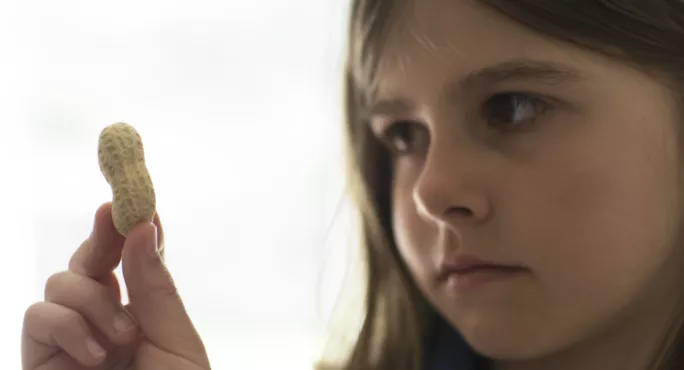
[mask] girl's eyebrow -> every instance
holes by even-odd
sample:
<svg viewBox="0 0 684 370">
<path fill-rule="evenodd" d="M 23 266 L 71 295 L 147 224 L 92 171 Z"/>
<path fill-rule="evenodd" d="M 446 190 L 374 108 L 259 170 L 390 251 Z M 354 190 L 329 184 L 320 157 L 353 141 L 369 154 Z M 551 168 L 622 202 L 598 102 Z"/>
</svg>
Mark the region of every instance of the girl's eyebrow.
<svg viewBox="0 0 684 370">
<path fill-rule="evenodd" d="M 585 78 L 584 74 L 577 70 L 556 62 L 542 61 L 538 61 L 527 59 L 519 59 L 484 68 L 478 71 L 469 74 L 462 80 L 457 83 L 457 89 L 468 90 L 478 86 L 512 81 L 525 80 L 540 82 L 547 84 L 554 84 L 576 82 L 580 81 Z"/>
<path fill-rule="evenodd" d="M 453 97 L 464 91 L 468 91 L 505 82 L 526 81 L 532 81 L 552 85 L 578 82 L 586 79 L 586 75 L 580 71 L 556 62 L 542 61 L 527 59 L 518 59 L 487 67 L 470 73 L 460 80 L 447 86 L 446 92 L 447 96 Z M 407 115 L 413 108 L 410 102 L 400 99 L 376 100 L 369 108 L 368 113 L 370 117 L 379 116 L 398 116 Z"/>
</svg>

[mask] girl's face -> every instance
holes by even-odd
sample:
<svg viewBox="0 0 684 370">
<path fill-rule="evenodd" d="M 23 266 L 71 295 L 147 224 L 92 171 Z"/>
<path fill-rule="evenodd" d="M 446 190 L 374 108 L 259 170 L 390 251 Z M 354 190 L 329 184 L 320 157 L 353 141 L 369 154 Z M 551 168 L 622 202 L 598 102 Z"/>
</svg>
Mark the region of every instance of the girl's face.
<svg viewBox="0 0 684 370">
<path fill-rule="evenodd" d="M 393 224 L 398 247 L 423 294 L 464 336 L 477 352 L 496 359 L 517 360 L 548 356 L 611 333 L 650 335 L 640 329 L 660 329 L 662 324 L 647 318 L 666 319 L 678 293 L 678 257 L 674 254 L 680 221 L 681 189 L 677 110 L 672 94 L 655 79 L 619 63 L 542 36 L 466 0 L 422 0 L 413 3 L 409 13 L 398 17 L 383 51 L 377 76 L 378 84 L 371 129 L 395 151 L 395 176 L 393 184 Z M 480 274 L 441 275 L 443 265 L 466 256 L 520 268 L 509 270 L 480 270 Z"/>
</svg>

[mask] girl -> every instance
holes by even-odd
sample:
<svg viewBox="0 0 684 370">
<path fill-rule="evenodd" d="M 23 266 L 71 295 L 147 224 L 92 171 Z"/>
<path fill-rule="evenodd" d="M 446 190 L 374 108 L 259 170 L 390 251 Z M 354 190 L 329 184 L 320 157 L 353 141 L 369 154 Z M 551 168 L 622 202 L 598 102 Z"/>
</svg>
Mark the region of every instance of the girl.
<svg viewBox="0 0 684 370">
<path fill-rule="evenodd" d="M 363 218 L 363 236 L 368 275 L 365 321 L 347 363 L 338 368 L 349 370 L 648 370 L 684 369 L 682 288 L 683 270 L 684 168 L 680 128 L 684 120 L 684 0 L 604 0 L 582 1 L 542 0 L 358 0 L 353 2 L 348 69 L 346 78 L 351 180 Z M 45 300 L 27 310 L 23 346 L 24 370 L 109 369 L 210 369 L 204 349 L 158 256 L 155 225 L 139 224 L 124 243 L 112 230 L 108 204 L 98 211 L 93 234 L 75 254 L 68 270 L 48 280 Z M 109 287 L 117 285 L 110 274 L 122 253 L 127 286 L 130 292 L 129 320 Z"/>
</svg>

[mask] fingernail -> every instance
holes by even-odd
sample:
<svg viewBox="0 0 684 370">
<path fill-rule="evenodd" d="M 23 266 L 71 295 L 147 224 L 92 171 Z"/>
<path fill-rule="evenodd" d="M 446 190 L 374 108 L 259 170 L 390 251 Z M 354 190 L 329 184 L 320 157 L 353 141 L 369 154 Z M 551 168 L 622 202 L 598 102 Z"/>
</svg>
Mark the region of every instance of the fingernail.
<svg viewBox="0 0 684 370">
<path fill-rule="evenodd" d="M 130 317 L 124 312 L 117 313 L 114 318 L 114 322 L 113 325 L 114 329 L 117 334 L 122 334 L 131 330 L 134 326 L 134 324 Z"/>
<path fill-rule="evenodd" d="M 98 216 L 99 208 L 98 210 L 93 217 L 93 221 L 91 233 L 89 237 L 92 241 L 97 236 L 98 226 Z"/>
<path fill-rule="evenodd" d="M 93 357 L 98 358 L 103 357 L 106 353 L 104 349 L 93 339 L 89 337 L 87 338 L 86 339 L 86 347 L 89 352 Z"/>
<path fill-rule="evenodd" d="M 158 252 L 157 230 L 156 225 L 152 224 L 154 230 L 153 235 L 153 237 L 149 239 L 149 243 L 146 246 L 146 251 L 151 258 L 155 259 L 160 258 L 159 251 Z"/>
</svg>

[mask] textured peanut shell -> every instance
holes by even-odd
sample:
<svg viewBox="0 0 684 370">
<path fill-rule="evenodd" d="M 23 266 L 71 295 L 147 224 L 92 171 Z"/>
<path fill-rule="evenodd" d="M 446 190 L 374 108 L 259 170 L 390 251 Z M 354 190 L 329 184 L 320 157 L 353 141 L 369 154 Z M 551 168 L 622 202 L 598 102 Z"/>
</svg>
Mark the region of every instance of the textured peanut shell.
<svg viewBox="0 0 684 370">
<path fill-rule="evenodd" d="M 156 197 L 150 175 L 146 167 L 142 140 L 139 134 L 132 126 L 125 123 L 115 123 L 103 129 L 99 137 L 98 152 L 100 170 L 111 187 L 113 196 L 112 205 L 112 216 L 115 228 L 121 235 L 126 236 L 133 226 L 141 222 L 153 222 L 156 210 Z"/>
</svg>

